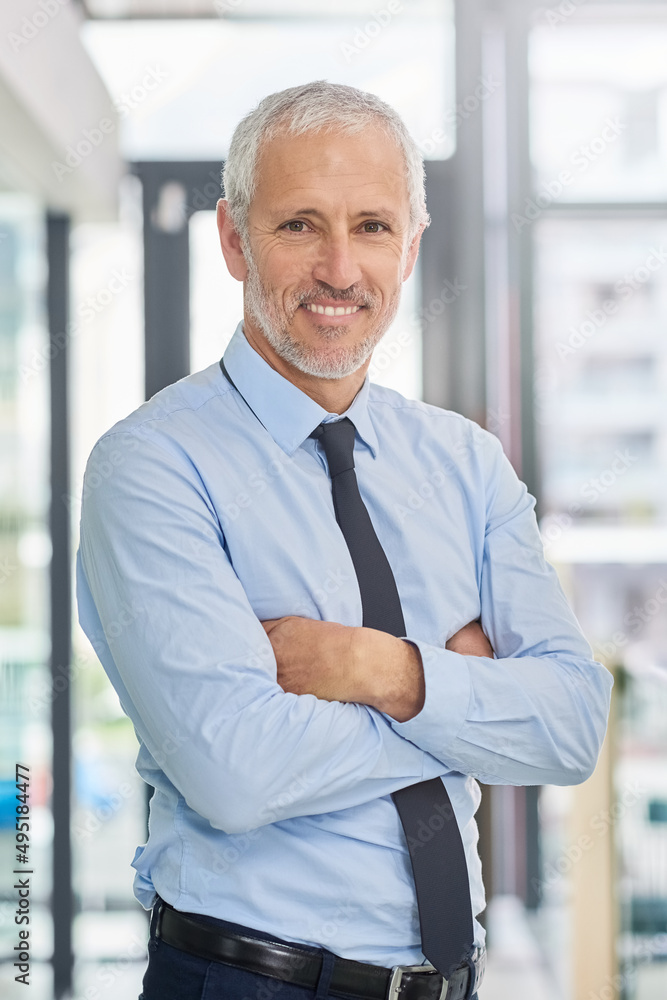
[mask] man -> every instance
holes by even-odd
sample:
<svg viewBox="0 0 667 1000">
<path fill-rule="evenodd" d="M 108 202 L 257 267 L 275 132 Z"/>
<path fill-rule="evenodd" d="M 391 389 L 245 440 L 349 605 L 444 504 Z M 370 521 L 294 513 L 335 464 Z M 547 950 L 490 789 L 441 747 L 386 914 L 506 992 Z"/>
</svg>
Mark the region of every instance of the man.
<svg viewBox="0 0 667 1000">
<path fill-rule="evenodd" d="M 237 126 L 225 167 L 225 199 L 218 204 L 219 239 L 228 269 L 244 286 L 244 316 L 220 362 L 167 388 L 105 434 L 90 457 L 84 490 L 78 570 L 80 618 L 140 739 L 137 769 L 152 786 L 149 841 L 135 853 L 135 894 L 146 909 L 153 907 L 144 1000 L 345 997 L 471 997 L 480 982 L 484 931 L 475 919 L 484 905 L 474 814 L 481 798 L 478 783 L 573 784 L 591 775 L 604 737 L 612 680 L 593 659 L 543 553 L 530 498 L 492 436 L 465 418 L 368 383 L 370 355 L 396 314 L 402 284 L 414 268 L 426 215 L 421 156 L 397 114 L 373 95 L 321 81 L 269 96 Z M 431 957 L 438 948 L 461 931 L 460 962 Z M 445 795 L 426 818 L 405 796 Z M 434 854 L 441 833 L 451 838 L 443 855 Z M 430 903 L 428 881 L 444 880 Z"/>
</svg>

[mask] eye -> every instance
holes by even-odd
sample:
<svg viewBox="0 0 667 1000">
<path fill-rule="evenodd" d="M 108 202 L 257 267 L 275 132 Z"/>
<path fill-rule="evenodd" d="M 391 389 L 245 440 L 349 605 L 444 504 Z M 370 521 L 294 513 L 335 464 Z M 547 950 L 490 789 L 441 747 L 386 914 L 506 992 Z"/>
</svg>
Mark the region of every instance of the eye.
<svg viewBox="0 0 667 1000">
<path fill-rule="evenodd" d="M 388 228 L 382 224 L 376 221 L 368 221 L 363 224 L 365 231 L 371 233 L 377 233 Z M 365 227 L 377 227 L 370 229 Z"/>
<path fill-rule="evenodd" d="M 290 232 L 298 233 L 306 231 L 306 223 L 302 220 L 291 220 L 282 227 L 283 228 Z M 292 227 L 300 227 L 298 228 L 290 228 Z"/>
</svg>

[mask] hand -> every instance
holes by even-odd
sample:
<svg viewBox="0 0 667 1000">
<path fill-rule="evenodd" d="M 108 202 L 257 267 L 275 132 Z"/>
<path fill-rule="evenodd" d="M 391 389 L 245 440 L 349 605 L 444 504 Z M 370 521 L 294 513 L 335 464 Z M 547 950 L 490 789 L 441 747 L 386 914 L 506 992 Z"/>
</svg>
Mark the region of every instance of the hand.
<svg viewBox="0 0 667 1000">
<path fill-rule="evenodd" d="M 425 693 L 421 656 L 416 646 L 379 630 L 362 627 L 352 627 L 294 616 L 288 616 L 280 619 L 261 622 L 273 646 L 278 668 L 277 679 L 283 690 L 296 694 L 311 694 L 329 701 L 353 702 L 372 706 L 401 722 L 413 717 L 423 708 Z"/>
<path fill-rule="evenodd" d="M 446 643 L 446 649 L 465 655 L 493 657 L 494 653 L 489 641 L 482 629 L 480 622 L 476 620 L 469 623 L 452 636 Z"/>
</svg>

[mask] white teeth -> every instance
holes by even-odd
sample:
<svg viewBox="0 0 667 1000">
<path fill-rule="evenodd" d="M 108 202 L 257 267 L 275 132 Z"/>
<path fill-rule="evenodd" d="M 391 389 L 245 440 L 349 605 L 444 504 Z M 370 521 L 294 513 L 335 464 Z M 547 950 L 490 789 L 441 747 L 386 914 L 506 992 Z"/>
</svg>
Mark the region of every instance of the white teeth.
<svg viewBox="0 0 667 1000">
<path fill-rule="evenodd" d="M 341 307 L 323 306 L 316 304 L 306 304 L 306 307 L 309 311 L 331 316 L 336 315 L 349 315 L 354 313 L 362 307 L 357 306 Z"/>
</svg>

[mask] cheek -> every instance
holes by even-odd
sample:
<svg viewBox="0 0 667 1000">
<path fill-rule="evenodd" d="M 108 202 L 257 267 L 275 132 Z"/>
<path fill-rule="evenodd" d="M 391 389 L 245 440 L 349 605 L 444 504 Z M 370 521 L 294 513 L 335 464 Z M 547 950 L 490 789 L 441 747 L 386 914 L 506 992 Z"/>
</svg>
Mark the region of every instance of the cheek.
<svg viewBox="0 0 667 1000">
<path fill-rule="evenodd" d="M 263 272 L 264 281 L 281 298 L 286 299 L 308 286 L 308 278 L 309 270 L 302 262 L 295 260 L 294 254 L 283 254 L 273 254 Z"/>
<path fill-rule="evenodd" d="M 373 286 L 376 293 L 380 298 L 383 306 L 388 306 L 395 301 L 396 297 L 400 296 L 402 285 L 401 274 L 396 270 L 392 270 L 391 274 L 386 274 Z"/>
<path fill-rule="evenodd" d="M 402 283 L 403 266 L 400 252 L 392 248 L 384 248 L 376 253 L 367 255 L 360 262 L 368 283 L 387 296 L 391 296 L 396 288 Z"/>
</svg>

